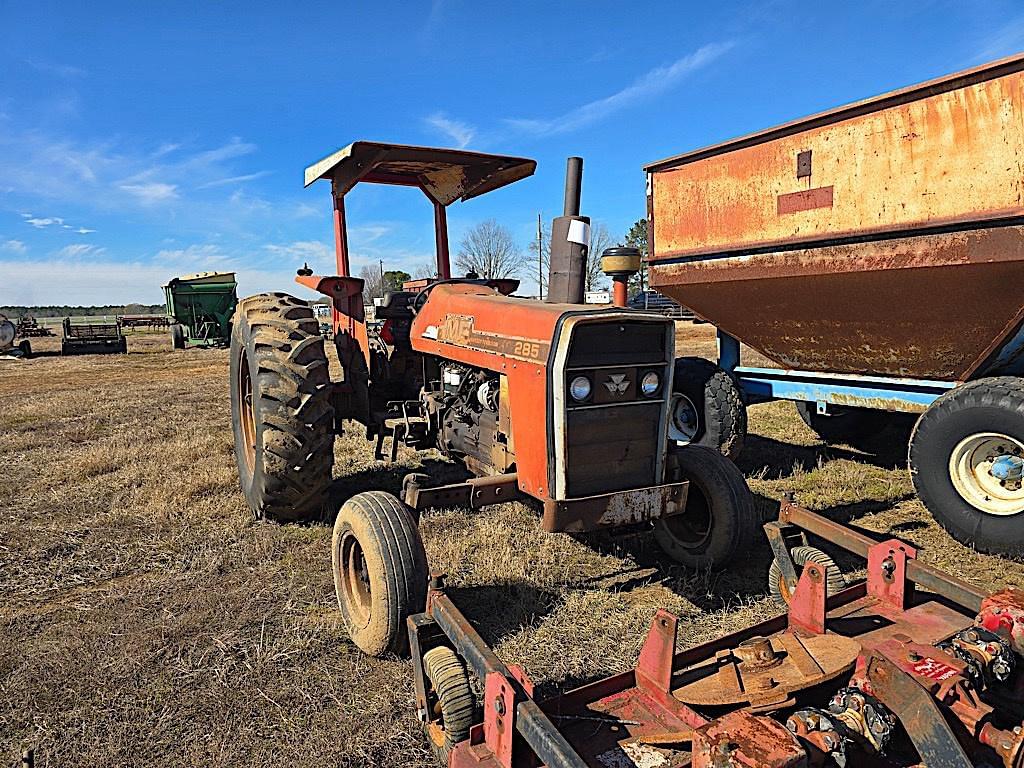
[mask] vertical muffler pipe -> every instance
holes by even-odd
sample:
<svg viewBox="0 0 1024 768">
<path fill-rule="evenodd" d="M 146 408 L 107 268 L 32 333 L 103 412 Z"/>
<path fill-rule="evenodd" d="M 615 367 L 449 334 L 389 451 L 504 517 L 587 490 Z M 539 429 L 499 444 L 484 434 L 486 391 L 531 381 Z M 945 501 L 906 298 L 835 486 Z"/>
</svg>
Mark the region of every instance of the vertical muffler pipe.
<svg viewBox="0 0 1024 768">
<path fill-rule="evenodd" d="M 590 218 L 579 215 L 581 198 L 583 160 L 579 157 L 569 157 L 567 165 L 563 216 L 553 219 L 552 226 L 547 302 L 583 304 L 590 233 Z"/>
</svg>

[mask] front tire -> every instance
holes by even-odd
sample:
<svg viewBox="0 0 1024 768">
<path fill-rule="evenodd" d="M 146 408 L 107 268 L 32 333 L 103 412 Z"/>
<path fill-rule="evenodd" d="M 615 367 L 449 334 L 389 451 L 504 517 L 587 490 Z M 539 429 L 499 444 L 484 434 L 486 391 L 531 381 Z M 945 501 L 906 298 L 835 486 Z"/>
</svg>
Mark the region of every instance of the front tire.
<svg viewBox="0 0 1024 768">
<path fill-rule="evenodd" d="M 304 302 L 281 292 L 250 297 L 239 302 L 232 331 L 230 353 L 231 403 L 236 462 L 245 498 L 255 517 L 284 522 L 308 518 L 319 512 L 325 504 L 333 466 L 333 420 L 327 359 L 311 308 Z"/>
<path fill-rule="evenodd" d="M 915 488 L 922 502 L 940 524 L 956 539 L 987 553 L 1002 554 L 1020 554 L 1024 549 L 1024 486 L 1019 475 L 1024 462 L 1024 381 L 1016 377 L 992 377 L 967 383 L 938 398 L 922 415 L 915 428 L 910 442 L 909 465 Z"/>
<path fill-rule="evenodd" d="M 686 510 L 682 513 L 657 520 L 654 527 L 655 540 L 673 560 L 691 569 L 721 569 L 731 564 L 752 546 L 759 523 L 752 496 L 742 474 L 734 464 L 715 450 L 704 446 L 689 445 L 672 453 L 679 479 L 689 480 Z"/>
<path fill-rule="evenodd" d="M 735 379 L 725 370 L 708 360 L 696 357 L 684 357 L 676 360 L 675 364 L 673 389 L 677 396 L 673 404 L 673 433 L 673 438 L 681 442 L 680 438 L 688 439 L 690 445 L 705 446 L 716 450 L 734 461 L 742 451 L 747 429 L 747 415 L 741 392 Z M 676 414 L 686 412 L 683 419 L 675 419 Z M 680 403 L 679 395 L 686 399 Z"/>
<path fill-rule="evenodd" d="M 424 611 L 427 585 L 426 555 L 417 527 L 406 505 L 392 495 L 381 491 L 358 493 L 343 504 L 336 518 L 332 540 L 332 567 L 338 603 L 349 635 L 355 645 L 371 657 L 403 653 L 408 643 L 405 621 L 408 616 Z"/>
</svg>

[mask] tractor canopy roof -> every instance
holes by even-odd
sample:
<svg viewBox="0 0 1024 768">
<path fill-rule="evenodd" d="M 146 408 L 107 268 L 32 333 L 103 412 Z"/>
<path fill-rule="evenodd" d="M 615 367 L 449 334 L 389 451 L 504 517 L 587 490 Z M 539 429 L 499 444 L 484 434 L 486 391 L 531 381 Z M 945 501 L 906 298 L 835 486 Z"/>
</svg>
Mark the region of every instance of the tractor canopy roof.
<svg viewBox="0 0 1024 768">
<path fill-rule="evenodd" d="M 305 169 L 305 187 L 320 179 L 333 180 L 336 194 L 343 195 L 361 181 L 420 187 L 432 199 L 444 207 L 460 199 L 464 201 L 533 175 L 537 162 L 528 159 L 458 150 L 357 141 Z"/>
</svg>

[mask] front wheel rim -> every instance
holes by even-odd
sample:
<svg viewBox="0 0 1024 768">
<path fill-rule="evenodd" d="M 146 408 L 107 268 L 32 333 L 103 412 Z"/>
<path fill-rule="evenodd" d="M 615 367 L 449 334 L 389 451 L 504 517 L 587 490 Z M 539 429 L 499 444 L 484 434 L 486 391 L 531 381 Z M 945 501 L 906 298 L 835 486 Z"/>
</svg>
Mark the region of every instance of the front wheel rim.
<svg viewBox="0 0 1024 768">
<path fill-rule="evenodd" d="M 339 585 L 339 598 L 357 628 L 369 624 L 372 599 L 370 581 L 365 557 L 361 546 L 351 531 L 346 531 L 340 542 Z"/>
<path fill-rule="evenodd" d="M 958 494 L 970 505 L 987 514 L 995 516 L 1010 516 L 1024 511 L 1024 483 L 1020 477 L 999 477 L 999 466 L 1024 464 L 1024 443 L 1003 433 L 987 432 L 968 436 L 959 442 L 951 453 L 949 463 L 949 476 Z"/>
</svg>

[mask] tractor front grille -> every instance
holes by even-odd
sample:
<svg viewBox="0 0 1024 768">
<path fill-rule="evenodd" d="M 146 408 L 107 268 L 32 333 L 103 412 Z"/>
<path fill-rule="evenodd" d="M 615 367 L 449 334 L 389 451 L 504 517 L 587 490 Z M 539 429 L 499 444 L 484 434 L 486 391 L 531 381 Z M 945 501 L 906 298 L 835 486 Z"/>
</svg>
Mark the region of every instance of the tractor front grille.
<svg viewBox="0 0 1024 768">
<path fill-rule="evenodd" d="M 671 322 L 651 319 L 618 319 L 581 322 L 573 329 L 562 377 L 565 395 L 563 457 L 565 498 L 576 498 L 660 484 L 666 443 L 665 429 L 671 379 L 673 327 Z M 570 395 L 571 381 L 582 374 L 591 381 L 591 395 L 581 403 Z M 640 389 L 641 378 L 652 371 L 660 377 L 661 386 L 654 396 L 645 396 Z"/>
</svg>

